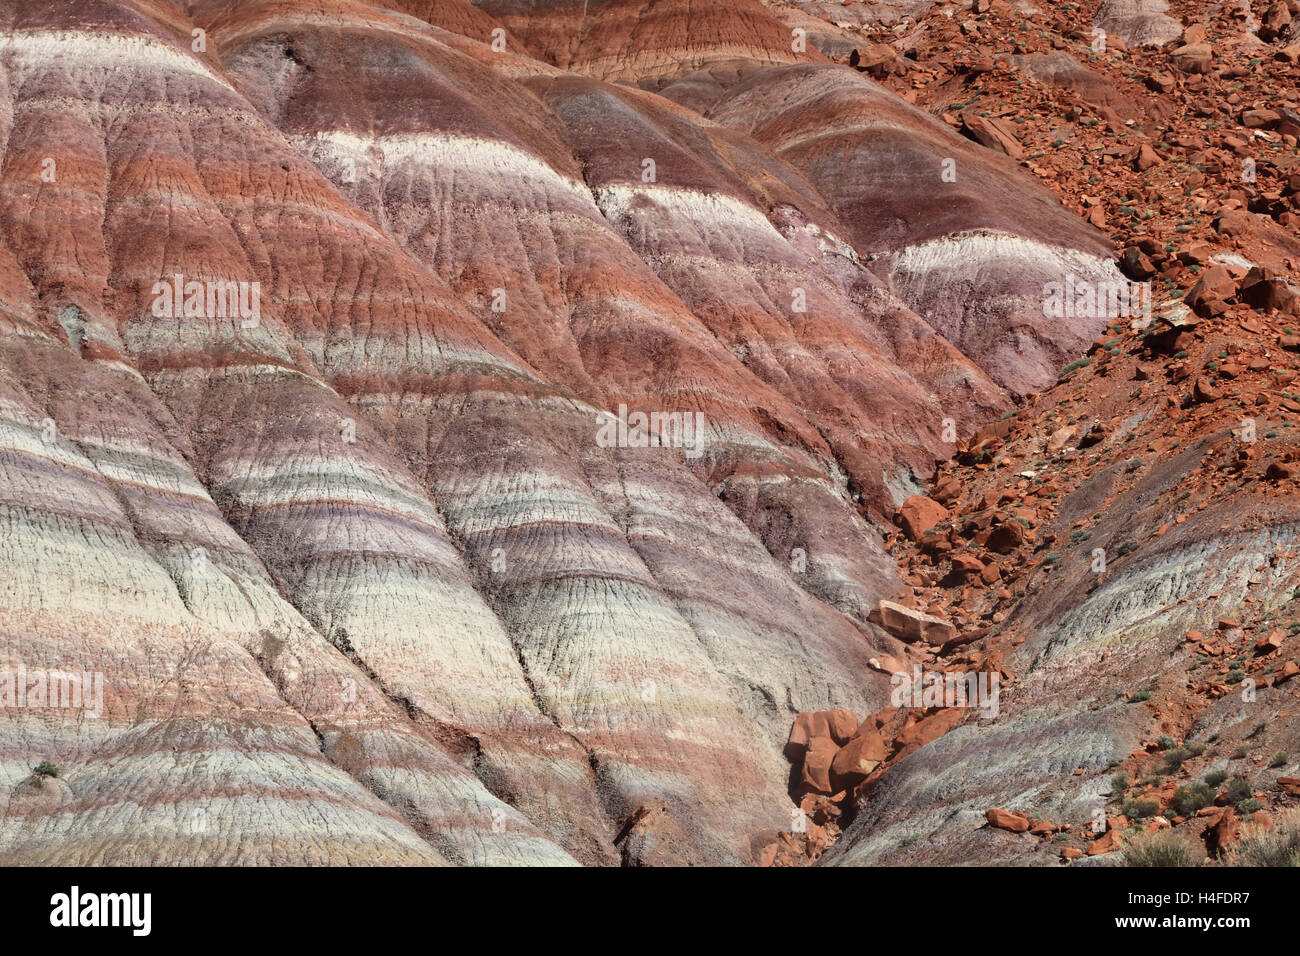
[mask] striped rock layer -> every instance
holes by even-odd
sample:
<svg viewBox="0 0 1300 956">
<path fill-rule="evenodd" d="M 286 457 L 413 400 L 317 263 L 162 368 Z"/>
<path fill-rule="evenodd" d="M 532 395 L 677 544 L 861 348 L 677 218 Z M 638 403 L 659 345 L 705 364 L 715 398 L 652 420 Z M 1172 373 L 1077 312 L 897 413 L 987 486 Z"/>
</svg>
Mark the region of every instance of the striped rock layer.
<svg viewBox="0 0 1300 956">
<path fill-rule="evenodd" d="M 751 72 L 736 82 L 727 77 L 688 78 L 662 88 L 663 95 L 675 99 L 679 89 L 712 119 L 749 134 L 764 147 L 805 174 L 849 229 L 848 238 L 897 295 L 1005 388 L 1021 393 L 1050 384 L 1068 357 L 1080 353 L 1104 327 L 1104 319 L 1057 319 L 1043 315 L 1043 285 L 1073 274 L 1078 282 L 1124 281 L 1108 259 L 1109 240 L 1065 210 L 1053 196 L 1018 172 L 1010 161 L 967 140 L 855 71 L 810 64 Z"/>
<path fill-rule="evenodd" d="M 101 705 L 0 707 L 0 861 L 8 863 L 282 863 L 545 864 L 641 862 L 617 834 L 639 806 L 665 806 L 681 858 L 750 863 L 756 839 L 790 820 L 781 742 L 796 711 L 881 707 L 889 684 L 865 664 L 893 641 L 866 622 L 867 610 L 899 584 L 876 527 L 947 452 L 945 418 L 965 432 L 1004 404 L 1014 375 L 985 375 L 976 344 L 929 320 L 917 291 L 943 264 L 925 243 L 969 243 L 977 225 L 1048 260 L 1099 255 L 1096 240 L 1063 214 L 996 217 L 973 200 L 942 236 L 885 229 L 774 121 L 739 118 L 753 84 L 847 83 L 936 156 L 951 145 L 896 100 L 829 65 L 760 68 L 708 119 L 662 97 L 601 81 L 685 73 L 718 58 L 782 63 L 785 31 L 755 3 L 725 16 L 686 4 L 656 5 L 646 34 L 629 5 L 590 7 L 578 46 L 564 46 L 516 5 L 275 0 L 193 2 L 83 0 L 40 6 L 10 0 L 0 4 L 0 559 L 0 673 L 100 675 Z M 612 447 L 597 436 L 638 411 L 702 415 L 702 447 Z M 255 317 L 189 297 L 187 284 L 258 290 Z M 983 186 L 1044 205 L 1015 175 L 983 160 Z M 30 775 L 43 759 L 62 768 L 54 781 Z M 886 251 L 893 292 L 869 258 Z M 158 296 L 176 285 L 185 293 L 167 310 Z M 990 266 L 980 281 L 1016 283 Z"/>
<path fill-rule="evenodd" d="M 825 60 L 806 35 L 798 36 L 758 0 L 730 0 L 724 3 L 695 3 L 688 0 L 491 0 L 474 0 L 476 6 L 494 17 L 520 39 L 527 52 L 561 68 L 611 81 L 638 81 L 648 77 L 671 77 L 721 63 L 784 63 Z M 451 30 L 455 27 L 433 20 Z"/>
</svg>

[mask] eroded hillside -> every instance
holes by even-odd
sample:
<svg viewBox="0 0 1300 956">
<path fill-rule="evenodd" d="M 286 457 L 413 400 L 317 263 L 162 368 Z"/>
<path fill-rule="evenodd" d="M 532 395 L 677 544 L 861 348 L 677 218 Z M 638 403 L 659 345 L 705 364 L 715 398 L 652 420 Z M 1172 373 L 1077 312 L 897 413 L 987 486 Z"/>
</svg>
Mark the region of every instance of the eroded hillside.
<svg viewBox="0 0 1300 956">
<path fill-rule="evenodd" d="M 85 700 L 68 707 L 27 697 L 0 710 L 0 860 L 9 863 L 751 864 L 818 857 L 831 839 L 791 827 L 809 790 L 835 818 L 833 861 L 1056 859 L 1051 842 L 980 827 L 993 806 L 1081 827 L 1117 766 L 1148 779 L 1156 734 L 1243 744 L 1260 794 L 1296 766 L 1258 768 L 1289 737 L 1291 551 L 1293 358 L 1296 109 L 1275 77 L 1295 69 L 1289 16 L 1215 13 L 1085 10 L 1123 40 L 1092 60 L 1085 21 L 977 0 L 976 6 L 827 5 L 304 0 L 0 2 L 0 566 L 0 668 L 53 690 L 65 674 L 87 675 Z M 1004 676 L 999 716 L 891 708 L 891 676 L 916 664 Z M 847 711 L 874 768 L 809 788 L 787 743 L 798 714 Z M 1155 323 L 1138 330 L 1096 312 L 1045 315 L 1042 289 L 1067 277 L 1086 284 L 1154 280 Z M 946 637 L 932 646 L 880 612 L 934 614 Z M 1211 65 L 1183 50 L 1180 17 L 1206 26 Z M 1038 67 L 1071 51 L 1094 67 L 1087 82 Z M 1236 669 L 1262 684 L 1252 704 L 1235 706 Z M 1104 574 L 1091 571 L 1092 546 L 1112 554 Z M 1268 745 L 1242 729 L 1269 718 Z M 1179 772 L 1224 755 L 1208 746 Z M 1139 82 L 1158 99 L 1134 107 Z"/>
</svg>

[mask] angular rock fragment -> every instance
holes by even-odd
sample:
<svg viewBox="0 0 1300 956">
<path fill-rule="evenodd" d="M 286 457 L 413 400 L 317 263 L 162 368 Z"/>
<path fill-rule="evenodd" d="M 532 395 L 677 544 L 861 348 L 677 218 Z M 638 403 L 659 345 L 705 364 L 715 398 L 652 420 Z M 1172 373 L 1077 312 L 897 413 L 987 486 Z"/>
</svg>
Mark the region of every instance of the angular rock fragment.
<svg viewBox="0 0 1300 956">
<path fill-rule="evenodd" d="M 882 599 L 871 613 L 869 619 L 900 639 L 908 643 L 922 642 L 939 647 L 956 636 L 957 630 L 951 623 L 914 609 Z"/>
</svg>

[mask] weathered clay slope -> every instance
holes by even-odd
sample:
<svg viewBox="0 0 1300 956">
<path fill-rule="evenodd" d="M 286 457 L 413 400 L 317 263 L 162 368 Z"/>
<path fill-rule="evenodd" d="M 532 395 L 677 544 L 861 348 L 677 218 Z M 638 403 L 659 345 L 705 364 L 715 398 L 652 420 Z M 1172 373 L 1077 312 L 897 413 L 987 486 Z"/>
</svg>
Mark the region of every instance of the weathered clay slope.
<svg viewBox="0 0 1300 956">
<path fill-rule="evenodd" d="M 685 113 L 666 135 L 642 124 L 638 154 L 597 155 L 557 137 L 570 129 L 523 87 L 492 77 L 441 41 L 446 34 L 398 34 L 359 20 L 345 36 L 298 30 L 293 51 L 304 63 L 300 79 L 269 87 L 265 78 L 282 51 L 283 18 L 253 18 L 225 58 L 240 80 L 270 115 L 283 115 L 291 137 L 410 252 L 447 281 L 499 336 L 550 378 L 565 383 L 590 402 L 611 407 L 692 409 L 704 413 L 712 436 L 698 465 L 783 564 L 797 547 L 810 555 L 800 583 L 861 619 L 891 575 L 870 535 L 848 504 L 852 495 L 888 515 L 896 502 L 890 485 L 929 469 L 944 415 L 929 389 L 964 410 L 997 408 L 1002 398 L 976 369 L 883 290 L 872 276 L 844 255 L 826 257 L 864 304 L 859 307 L 764 217 L 761 200 L 728 171 L 743 191 L 732 205 L 714 204 L 769 246 L 764 302 L 766 327 L 751 332 L 717 309 L 723 289 L 691 302 L 700 283 L 721 284 L 721 273 L 673 275 L 662 270 L 662 255 L 629 242 L 629 216 L 602 209 L 614 179 L 640 181 L 645 151 L 661 154 L 666 180 L 691 174 L 692 148 L 718 152 Z M 361 76 L 378 92 L 395 43 L 410 55 L 402 60 L 407 96 L 397 105 L 381 96 L 353 98 L 339 111 L 328 97 L 343 76 Z M 700 254 L 686 246 L 674 223 L 657 223 L 658 206 L 647 206 L 637 234 L 663 230 L 677 262 Z M 628 107 L 616 99 L 601 99 L 597 125 L 612 126 Z M 794 242 L 835 250 L 837 239 L 813 226 Z M 879 314 L 898 346 L 887 355 L 871 344 Z M 901 356 L 934 382 L 921 389 L 894 362 Z M 847 413 L 857 418 L 853 429 L 829 429 L 821 419 Z M 809 201 L 810 213 L 786 203 L 792 224 L 824 213 Z M 832 307 L 843 308 L 858 324 L 836 326 Z M 809 321 L 790 308 L 801 289 Z M 340 111 L 349 128 L 319 126 Z M 851 357 L 859 346 L 875 354 L 876 364 Z M 844 368 L 835 384 L 825 370 L 832 359 Z M 651 195 L 690 195 L 655 183 Z M 786 369 L 771 358 L 773 350 L 792 353 Z M 796 354 L 811 348 L 823 353 L 797 365 Z M 759 152 L 750 142 L 743 161 L 752 168 Z M 696 187 L 725 188 L 716 173 Z M 775 172 L 795 182 L 797 173 L 772 163 Z M 781 184 L 764 170 L 752 169 L 754 178 Z M 501 311 L 493 311 L 494 289 L 502 289 Z M 743 137 L 724 133 L 734 151 Z"/>
<path fill-rule="evenodd" d="M 45 29 L 39 18 L 10 14 L 8 90 L 24 89 L 7 114 L 5 227 L 31 280 L 22 324 L 10 324 L 4 355 L 11 394 L 15 517 L 34 531 L 7 536 L 6 566 L 21 570 L 6 606 L 8 647 L 13 667 L 102 670 L 111 708 L 102 723 L 65 718 L 95 733 L 29 738 L 23 711 L 6 728 L 6 776 L 15 784 L 38 757 L 63 763 L 70 800 L 41 816 L 28 809 L 5 820 L 6 855 L 15 861 L 178 862 L 351 862 L 435 859 L 430 842 L 460 862 L 565 860 L 567 856 L 483 787 L 322 636 L 342 645 L 337 625 L 292 586 L 383 534 L 378 515 L 420 509 L 409 481 L 374 442 L 341 446 L 339 424 L 349 413 L 287 330 L 303 316 L 268 294 L 261 323 L 247 331 L 235 320 L 154 319 L 149 286 L 163 275 L 249 279 L 306 234 L 374 237 L 373 228 L 345 212 L 310 167 L 267 134 L 224 80 L 174 46 L 168 34 L 143 19 L 86 4 L 77 30 Z M 425 614 L 458 635 L 473 618 L 493 623 L 431 515 L 351 581 L 360 588 L 388 562 L 407 565 L 445 600 L 427 603 Z M 409 318 L 434 308 L 431 283 L 389 255 L 390 299 L 411 303 Z M 518 688 L 494 716 L 508 724 L 510 710 L 534 710 L 512 649 L 498 629 L 497 686 Z M 448 321 L 443 349 L 476 355 L 490 336 Z M 190 753 L 168 779 L 121 766 L 120 752 L 147 763 Z M 386 843 L 371 844 L 383 827 L 366 819 L 384 807 L 371 792 L 389 801 Z M 377 252 L 353 242 L 353 261 L 375 269 Z M 57 157 L 57 181 L 38 179 L 46 156 Z M 186 829 L 192 808 L 208 829 Z M 82 645 L 56 639 L 66 626 Z M 535 723 L 554 734 L 550 720 L 534 712 Z M 246 174 L 268 186 L 264 195 L 242 177 Z M 267 720 L 278 708 L 283 731 Z"/>
<path fill-rule="evenodd" d="M 626 543 L 594 501 L 590 509 L 601 528 L 567 520 L 569 494 L 537 495 L 541 466 L 512 473 L 475 510 L 504 523 L 534 533 L 550 521 L 558 533 L 616 539 L 584 557 L 582 547 L 562 547 L 549 562 L 544 538 L 528 550 L 543 561 L 509 560 L 507 580 L 520 579 L 520 602 L 534 612 L 561 598 L 535 628 L 554 633 L 556 618 L 573 623 L 571 567 L 589 567 L 599 583 L 580 610 L 599 623 L 567 642 L 584 667 L 560 700 L 551 700 L 540 669 L 530 677 L 522 623 L 510 635 L 478 596 L 428 494 L 319 376 L 347 378 L 355 398 L 365 382 L 387 394 L 435 389 L 443 376 L 458 390 L 455 407 L 484 392 L 486 366 L 509 395 L 530 375 L 473 320 L 455 315 L 449 294 L 392 246 L 223 85 L 201 79 L 187 96 L 200 110 L 119 124 L 104 161 L 86 177 L 109 182 L 106 206 L 83 215 L 108 251 L 107 279 L 121 282 L 114 318 L 128 352 L 193 444 L 197 470 L 226 517 L 268 565 L 281 591 L 312 624 L 374 676 L 368 692 L 383 687 L 426 731 L 588 861 L 607 857 L 617 821 L 644 798 L 677 794 L 677 812 L 701 810 L 697 830 L 711 858 L 745 858 L 747 822 L 737 825 L 736 804 L 756 800 L 780 772 L 747 769 L 764 750 L 687 626 L 659 644 L 619 635 L 618 614 L 638 591 L 641 605 L 663 604 L 647 575 L 621 584 L 608 578 L 636 578 Z M 231 322 L 154 322 L 141 286 L 129 279 L 195 272 L 187 255 L 197 255 L 205 276 L 267 276 L 266 317 L 246 333 Z M 730 791 L 721 772 L 714 793 L 729 806 L 726 820 L 700 808 L 707 799 L 689 780 L 688 765 L 728 767 L 740 792 Z M 658 749 L 677 774 L 654 767 L 653 728 L 703 742 L 704 758 L 678 747 Z M 146 152 L 154 169 L 171 169 L 173 187 L 164 195 L 136 193 L 152 178 L 125 161 Z M 602 637 L 627 643 L 602 680 L 591 673 Z M 259 655 L 266 640 L 288 641 L 273 620 L 244 635 Z M 636 700 L 652 678 L 664 690 L 626 715 L 620 699 Z M 165 54 L 165 40 L 131 38 L 137 52 Z M 484 812 L 474 823 L 491 835 L 510 821 Z M 498 467 L 479 460 L 470 471 L 476 483 L 490 482 Z M 472 411 L 459 424 L 480 444 L 485 430 Z M 422 812 L 413 796 L 386 784 L 392 802 Z M 744 752 L 722 757 L 711 742 L 745 741 Z M 246 169 L 268 189 L 259 191 L 226 172 Z M 184 244 L 168 243 L 170 223 L 178 223 Z M 495 802 L 471 777 L 470 783 L 486 808 Z M 58 273 L 56 251 L 46 251 L 41 264 Z M 626 734 L 634 727 L 639 746 L 629 754 Z M 766 801 L 777 812 L 780 791 L 771 790 Z M 186 78 L 167 75 L 169 93 Z M 350 770 L 364 755 L 348 752 Z M 496 455 L 516 453 L 503 441 Z"/>
<path fill-rule="evenodd" d="M 6 639 L 15 667 L 101 666 L 115 706 L 90 739 L 52 725 L 37 739 L 25 714 L 6 722 L 6 777 L 16 797 L 3 828 L 6 859 L 164 863 L 203 856 L 229 862 L 546 861 L 610 861 L 616 831 L 639 806 L 663 803 L 677 831 L 673 852 L 699 860 L 748 861 L 751 834 L 789 819 L 778 746 L 793 711 L 878 704 L 884 679 L 864 676 L 871 635 L 808 593 L 820 592 L 859 611 L 892 582 L 858 514 L 829 444 L 795 402 L 753 374 L 621 237 L 594 200 L 563 127 L 535 96 L 443 45 L 417 22 L 353 3 L 303 9 L 265 2 L 215 8 L 191 27 L 171 10 L 86 2 L 54 13 L 7 9 L 5 200 L 7 346 L 14 442 L 52 418 L 55 450 L 66 441 L 103 490 L 48 498 L 38 474 L 62 474 L 74 465 L 15 457 L 11 496 L 25 530 L 5 540 L 23 571 L 6 600 Z M 661 406 L 705 410 L 714 480 L 755 489 L 736 513 L 671 449 L 602 449 L 593 440 L 601 407 Z M 261 318 L 154 315 L 154 283 L 178 275 L 186 281 L 261 283 Z M 217 751 L 232 769 L 217 778 L 182 771 L 184 784 L 120 770 L 117 751 L 146 728 L 139 756 L 188 748 L 199 767 Z M 351 80 L 372 75 L 412 99 L 338 95 L 301 77 L 333 56 Z M 281 799 L 247 816 L 261 749 L 295 754 L 294 792 L 281 771 L 260 789 Z M 74 618 L 85 650 L 51 638 L 72 608 L 109 615 L 110 625 Z M 207 842 L 157 822 L 194 803 L 202 810 Z M 812 578 L 850 581 L 857 594 L 804 583 L 789 554 L 807 540 Z M 25 775 L 42 758 L 65 766 L 56 802 Z M 288 806 L 335 805 L 341 820 L 297 824 Z M 896 336 L 934 336 L 895 303 Z M 529 194 L 536 230 L 502 230 Z M 73 521 L 84 530 L 45 543 L 35 527 Z M 793 267 L 786 239 L 764 227 L 778 266 Z M 162 699 L 146 691 L 159 673 L 183 686 Z M 487 299 L 501 282 L 514 311 L 494 314 Z M 351 136 L 364 147 L 343 157 L 319 152 Z M 82 414 L 88 393 L 107 404 L 97 417 Z M 208 31 L 204 52 L 187 43 L 196 26 Z M 207 642 L 224 642 L 220 665 L 205 657 Z M 57 160 L 54 181 L 41 181 L 44 158 Z M 997 394 L 968 369 L 985 402 Z M 337 190 L 297 149 L 338 178 Z M 846 294 L 815 272 L 827 296 Z"/>
<path fill-rule="evenodd" d="M 706 96 L 690 78 L 660 91 L 673 99 L 679 86 L 712 119 L 750 134 L 757 142 L 807 176 L 849 231 L 847 239 L 906 303 L 1004 386 L 1021 393 L 1049 383 L 1067 358 L 1081 351 L 1101 329 L 1100 320 L 1051 320 L 1042 314 L 1042 285 L 1069 273 L 1090 281 L 1119 278 L 1109 261 L 1109 243 L 1020 173 L 1006 158 L 970 142 L 856 72 L 822 64 L 758 69 L 737 77 L 714 77 L 714 95 Z"/>
<path fill-rule="evenodd" d="M 839 463 L 866 499 L 879 501 L 886 489 L 870 486 L 880 463 L 887 462 L 897 471 L 928 472 L 925 454 L 944 450 L 933 425 L 947 414 L 988 417 L 1006 404 L 996 387 L 965 357 L 896 299 L 862 263 L 842 236 L 845 229 L 798 173 L 760 149 L 750 137 L 710 124 L 656 96 L 570 78 L 533 83 L 560 120 L 604 216 L 704 324 L 762 381 L 773 386 L 825 435 Z M 642 152 L 655 159 L 654 183 L 644 182 Z"/>
<path fill-rule="evenodd" d="M 730 0 L 724 3 L 699 3 L 688 0 L 581 0 L 475 0 L 475 5 L 495 17 L 521 39 L 531 53 L 564 69 L 612 81 L 638 81 L 647 77 L 673 77 L 722 62 L 781 63 L 824 59 L 811 43 L 796 52 L 794 35 L 757 0 Z"/>
</svg>

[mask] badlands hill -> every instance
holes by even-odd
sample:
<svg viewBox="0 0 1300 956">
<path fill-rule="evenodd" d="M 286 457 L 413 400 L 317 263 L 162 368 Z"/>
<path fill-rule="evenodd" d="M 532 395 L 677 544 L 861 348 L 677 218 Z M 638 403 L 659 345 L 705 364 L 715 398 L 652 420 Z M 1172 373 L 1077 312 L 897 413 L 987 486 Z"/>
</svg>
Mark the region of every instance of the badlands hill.
<svg viewBox="0 0 1300 956">
<path fill-rule="evenodd" d="M 1259 718 L 1272 721 L 1267 756 L 1255 741 L 1250 783 L 1275 804 L 1275 739 L 1295 738 L 1286 619 L 1299 456 L 1286 442 L 1296 273 L 1296 105 L 1273 74 L 1295 71 L 1295 41 L 1286 4 L 1263 18 L 1084 4 L 1087 20 L 978 0 L 975 5 L 549 0 L 0 0 L 0 863 L 167 864 L 750 864 L 1055 859 L 1052 840 L 983 826 L 992 807 L 1073 825 L 1091 818 L 1114 769 L 1158 734 L 1219 735 L 1235 744 Z M 1001 715 L 891 707 L 891 673 L 919 666 L 998 673 L 1004 680 Z M 1159 336 L 1099 315 L 1045 316 L 1044 285 L 1154 278 Z M 1256 703 L 1210 672 L 1213 646 L 1281 635 L 1240 665 L 1265 682 Z M 831 785 L 814 771 L 843 743 L 870 738 L 877 755 Z M 1253 411 L 1260 440 L 1240 466 L 1232 429 Z M 78 707 L 31 696 L 74 678 L 87 685 Z M 671 415 L 672 442 L 648 442 L 637 424 Z M 925 643 L 910 629 L 923 611 L 946 637 Z M 1099 578 L 1085 553 L 1113 547 L 1111 568 Z M 1090 22 L 1117 41 L 1094 53 Z"/>
</svg>

